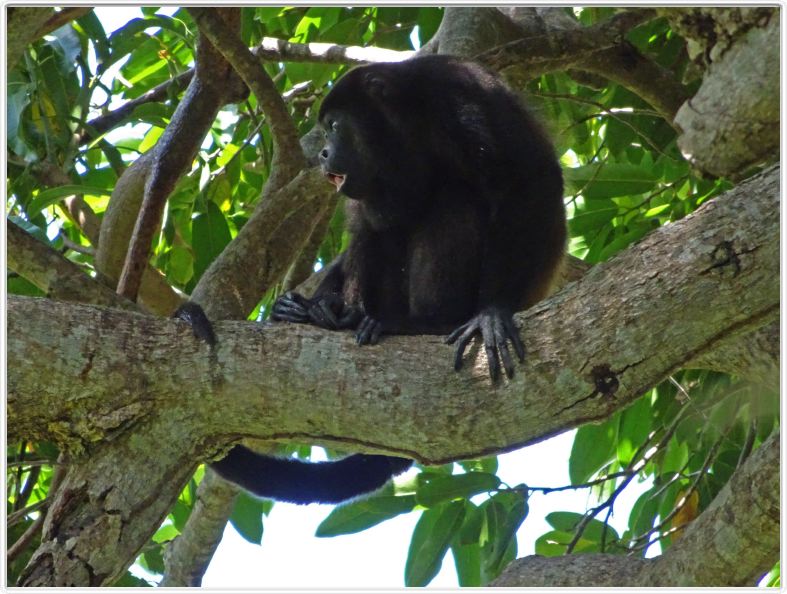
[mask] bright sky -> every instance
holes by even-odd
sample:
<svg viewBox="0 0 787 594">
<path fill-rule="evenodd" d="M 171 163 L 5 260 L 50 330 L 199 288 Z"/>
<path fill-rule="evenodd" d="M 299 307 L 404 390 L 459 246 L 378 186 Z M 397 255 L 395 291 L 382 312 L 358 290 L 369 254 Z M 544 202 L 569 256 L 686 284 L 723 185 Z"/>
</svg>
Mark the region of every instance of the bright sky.
<svg viewBox="0 0 787 594">
<path fill-rule="evenodd" d="M 277 503 L 272 512 L 264 521 L 264 533 L 261 546 L 251 545 L 241 538 L 230 524 L 225 530 L 224 537 L 203 579 L 203 587 L 344 587 L 373 588 L 402 586 L 405 562 L 411 534 L 421 512 L 400 516 L 358 534 L 327 538 L 313 537 L 317 527 L 333 507 L 315 505 L 305 506 Z M 572 431 L 540 443 L 499 457 L 498 477 L 510 485 L 522 483 L 543 487 L 569 485 L 567 463 L 574 435 Z M 556 493 L 547 495 L 533 494 L 529 501 L 529 514 L 518 533 L 518 556 L 533 554 L 535 539 L 550 529 L 544 518 L 551 510 L 584 512 L 587 502 L 587 490 Z M 650 483 L 631 484 L 616 502 L 612 524 L 620 534 L 625 528 L 631 507 L 641 493 L 650 487 Z M 456 587 L 458 582 L 450 551 L 444 561 L 440 572 L 432 582 L 431 587 Z"/>
<path fill-rule="evenodd" d="M 399 587 L 403 585 L 403 574 L 411 533 L 421 513 L 405 514 L 358 534 L 329 538 L 314 538 L 317 526 L 331 512 L 332 506 L 300 506 L 278 503 L 264 522 L 264 533 L 261 546 L 249 544 L 228 524 L 222 541 L 203 579 L 203 586 L 217 588 L 240 587 L 292 588 L 325 587 L 343 588 L 354 587 Z M 553 487 L 569 484 L 567 463 L 573 439 L 573 431 L 500 457 L 498 476 L 509 485 L 524 483 L 532 486 Z M 533 494 L 529 501 L 529 514 L 518 533 L 519 556 L 532 554 L 536 538 L 550 529 L 544 518 L 550 511 L 567 511 L 584 512 L 588 503 L 588 490 L 553 493 L 549 495 Z M 611 523 L 621 534 L 624 530 L 631 507 L 641 493 L 650 487 L 650 483 L 637 484 L 635 480 L 616 502 Z M 95 12 L 108 34 L 142 14 L 135 7 L 96 7 Z M 456 587 L 457 579 L 450 551 L 438 576 L 429 584 L 433 587 Z M 159 12 L 173 14 L 175 7 L 165 7 Z M 141 568 L 132 568 L 132 572 L 145 576 Z M 651 553 L 657 552 L 659 547 L 651 547 Z"/>
</svg>

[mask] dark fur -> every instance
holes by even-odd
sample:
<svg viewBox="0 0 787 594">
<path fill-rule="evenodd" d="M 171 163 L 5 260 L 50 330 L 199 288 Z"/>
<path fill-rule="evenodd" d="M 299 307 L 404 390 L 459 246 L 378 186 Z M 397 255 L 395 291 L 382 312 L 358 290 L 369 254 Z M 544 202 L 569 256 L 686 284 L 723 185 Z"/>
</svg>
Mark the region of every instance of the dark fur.
<svg viewBox="0 0 787 594">
<path fill-rule="evenodd" d="M 347 251 L 333 263 L 312 299 L 290 293 L 275 303 L 272 319 L 314 324 L 330 329 L 353 328 L 360 344 L 375 343 L 382 334 L 446 333 L 454 330 L 448 340 L 458 342 L 454 366 L 460 368 L 464 351 L 473 335 L 482 335 L 493 380 L 499 375 L 500 359 L 508 376 L 513 375 L 512 347 L 521 360 L 525 353 L 511 315 L 545 297 L 563 255 L 566 237 L 561 171 L 551 144 L 540 125 L 496 76 L 477 65 L 446 56 L 427 56 L 399 63 L 379 64 L 356 68 L 340 79 L 321 105 L 320 121 L 326 131 L 326 145 L 319 158 L 326 174 L 343 175 L 352 239 Z M 342 500 L 374 489 L 411 464 L 402 458 L 354 455 L 334 463 L 310 464 L 266 458 L 237 447 L 215 469 L 258 495 L 300 502 Z M 260 481 L 245 477 L 259 473 Z"/>
</svg>

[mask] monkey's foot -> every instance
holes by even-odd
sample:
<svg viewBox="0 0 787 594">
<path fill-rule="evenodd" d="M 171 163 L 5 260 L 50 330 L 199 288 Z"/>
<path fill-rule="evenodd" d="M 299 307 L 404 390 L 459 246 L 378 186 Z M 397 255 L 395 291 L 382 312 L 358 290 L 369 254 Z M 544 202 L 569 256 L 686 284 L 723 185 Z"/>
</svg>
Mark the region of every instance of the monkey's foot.
<svg viewBox="0 0 787 594">
<path fill-rule="evenodd" d="M 506 375 L 510 378 L 514 375 L 514 366 L 508 344 L 509 341 L 514 349 L 520 362 L 524 361 L 525 349 L 516 326 L 513 321 L 512 313 L 497 307 L 488 307 L 480 312 L 466 323 L 454 330 L 446 339 L 446 343 L 450 344 L 457 343 L 454 364 L 455 370 L 460 370 L 462 366 L 464 353 L 469 343 L 475 335 L 480 334 L 483 340 L 488 362 L 490 375 L 493 382 L 498 380 L 500 373 L 500 358 L 502 360 Z"/>
<path fill-rule="evenodd" d="M 204 341 L 211 346 L 215 345 L 216 339 L 211 323 L 201 306 L 194 302 L 186 301 L 173 313 L 172 317 L 181 320 L 186 321 L 191 327 L 195 337 Z"/>
</svg>

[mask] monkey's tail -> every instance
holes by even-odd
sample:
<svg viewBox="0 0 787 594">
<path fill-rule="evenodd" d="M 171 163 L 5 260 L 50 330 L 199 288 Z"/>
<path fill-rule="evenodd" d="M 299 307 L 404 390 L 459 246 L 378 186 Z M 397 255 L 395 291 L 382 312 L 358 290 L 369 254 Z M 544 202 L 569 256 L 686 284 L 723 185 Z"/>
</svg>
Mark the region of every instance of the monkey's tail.
<svg viewBox="0 0 787 594">
<path fill-rule="evenodd" d="M 242 446 L 235 446 L 225 458 L 211 464 L 214 471 L 224 478 L 240 486 L 256 496 L 299 504 L 320 503 L 338 503 L 377 490 L 392 478 L 408 469 L 414 462 L 409 459 L 380 455 L 354 454 L 339 460 L 323 462 L 307 462 L 294 459 L 279 458 L 258 454 Z"/>
</svg>

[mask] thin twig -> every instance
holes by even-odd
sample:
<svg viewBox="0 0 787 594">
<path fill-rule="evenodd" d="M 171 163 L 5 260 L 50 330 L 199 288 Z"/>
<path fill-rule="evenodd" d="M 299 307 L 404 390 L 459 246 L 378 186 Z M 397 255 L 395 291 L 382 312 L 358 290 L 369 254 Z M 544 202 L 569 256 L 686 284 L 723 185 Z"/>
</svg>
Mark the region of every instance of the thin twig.
<svg viewBox="0 0 787 594">
<path fill-rule="evenodd" d="M 623 476 L 627 476 L 631 473 L 628 471 L 619 471 L 621 472 L 612 473 L 601 478 L 575 485 L 566 485 L 558 487 L 535 487 L 528 485 L 527 488 L 530 491 L 538 491 L 544 494 L 569 490 L 576 490 L 595 486 Z"/>
<path fill-rule="evenodd" d="M 14 511 L 24 508 L 29 500 L 35 486 L 41 473 L 41 466 L 37 466 L 31 468 L 24 484 L 19 491 L 15 499 L 13 507 Z"/>
<path fill-rule="evenodd" d="M 7 563 L 11 562 L 23 551 L 24 551 L 42 527 L 46 516 L 42 511 L 32 524 L 28 528 L 9 548 L 7 552 Z M 49 490 L 48 497 L 45 501 L 51 500 L 60 485 L 65 474 L 65 466 L 59 466 L 55 471 L 52 477 Z"/>
<path fill-rule="evenodd" d="M 704 461 L 701 469 L 683 496 L 680 502 L 664 517 L 662 521 L 647 532 L 631 540 L 632 546 L 642 542 L 644 540 L 649 541 L 651 535 L 658 532 L 671 521 L 680 510 L 685 506 L 693 492 L 698 488 L 700 480 L 704 477 L 713 461 L 718 450 L 726 438 L 730 428 L 730 426 L 715 442 L 709 451 Z"/>
<path fill-rule="evenodd" d="M 7 528 L 14 525 L 23 519 L 28 515 L 41 510 L 48 505 L 48 498 L 45 498 L 25 508 L 8 515 L 7 522 Z"/>
</svg>

